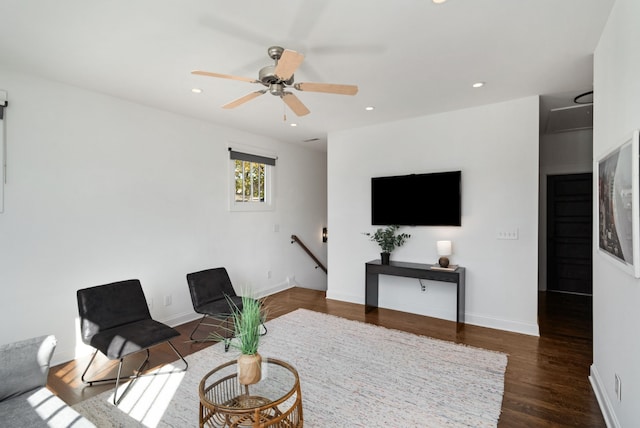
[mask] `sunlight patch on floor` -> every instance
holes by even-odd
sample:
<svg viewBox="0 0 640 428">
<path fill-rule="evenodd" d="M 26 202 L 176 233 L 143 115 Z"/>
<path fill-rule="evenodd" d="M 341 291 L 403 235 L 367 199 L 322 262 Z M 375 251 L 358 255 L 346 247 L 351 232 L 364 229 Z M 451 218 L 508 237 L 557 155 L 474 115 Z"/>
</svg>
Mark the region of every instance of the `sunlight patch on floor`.
<svg viewBox="0 0 640 428">
<path fill-rule="evenodd" d="M 134 384 L 118 405 L 118 409 L 141 423 L 146 427 L 155 428 L 158 424 L 175 394 L 184 377 L 185 372 L 171 364 L 167 364 L 154 372 L 134 380 Z M 121 394 L 129 384 L 125 383 L 118 387 L 118 393 Z M 109 394 L 107 397 L 108 402 L 113 406 L 113 394 Z"/>
</svg>

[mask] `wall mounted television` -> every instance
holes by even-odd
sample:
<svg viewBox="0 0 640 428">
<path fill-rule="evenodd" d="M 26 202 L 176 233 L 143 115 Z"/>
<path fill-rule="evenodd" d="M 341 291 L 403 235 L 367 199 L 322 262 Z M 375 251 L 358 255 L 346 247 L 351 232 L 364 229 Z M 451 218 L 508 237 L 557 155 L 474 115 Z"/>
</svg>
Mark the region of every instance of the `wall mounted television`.
<svg viewBox="0 0 640 428">
<path fill-rule="evenodd" d="M 427 226 L 461 226 L 461 170 L 435 173 L 413 174 L 397 176 L 375 177 L 371 178 L 371 217 L 372 225 Z"/>
</svg>

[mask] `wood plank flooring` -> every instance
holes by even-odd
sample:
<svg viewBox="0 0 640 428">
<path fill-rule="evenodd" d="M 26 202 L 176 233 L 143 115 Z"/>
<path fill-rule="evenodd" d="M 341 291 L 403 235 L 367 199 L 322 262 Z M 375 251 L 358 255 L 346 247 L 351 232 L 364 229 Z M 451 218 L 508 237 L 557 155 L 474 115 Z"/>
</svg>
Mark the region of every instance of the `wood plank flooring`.
<svg viewBox="0 0 640 428">
<path fill-rule="evenodd" d="M 505 379 L 505 391 L 499 424 L 500 428 L 523 427 L 606 427 L 605 423 L 588 379 L 589 369 L 592 362 L 592 326 L 591 297 L 556 293 L 539 293 L 539 320 L 541 336 L 537 337 L 468 325 L 380 308 L 365 315 L 363 305 L 354 304 L 325 299 L 325 292 L 300 288 L 293 288 L 268 297 L 271 319 L 299 308 L 303 308 L 431 337 L 507 353 L 508 363 Z M 48 387 L 70 405 L 112 388 L 113 384 L 86 386 L 79 379 L 89 358 L 85 358 L 53 367 L 50 372 Z M 177 327 L 182 336 L 172 341 L 184 356 L 202 349 L 211 344 L 187 342 L 196 321 Z M 160 345 L 151 350 L 152 368 L 176 360 L 176 356 L 167 345 Z M 104 358 L 96 358 L 98 364 L 107 367 L 97 375 L 113 374 L 115 365 Z M 125 367 L 132 371 L 141 360 L 133 356 Z"/>
</svg>

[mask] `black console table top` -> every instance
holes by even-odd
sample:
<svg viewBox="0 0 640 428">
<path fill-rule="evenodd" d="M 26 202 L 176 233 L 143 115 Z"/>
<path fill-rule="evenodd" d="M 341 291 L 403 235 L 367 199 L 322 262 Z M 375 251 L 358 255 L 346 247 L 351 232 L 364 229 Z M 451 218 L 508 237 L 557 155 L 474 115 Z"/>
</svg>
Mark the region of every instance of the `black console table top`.
<svg viewBox="0 0 640 428">
<path fill-rule="evenodd" d="M 465 302 L 465 276 L 466 268 L 459 266 L 454 271 L 436 269 L 432 269 L 433 264 L 427 264 L 397 261 L 390 261 L 388 265 L 382 264 L 379 259 L 370 261 L 365 264 L 366 273 L 365 292 L 365 312 L 368 312 L 378 307 L 378 275 L 384 275 L 399 276 L 445 282 L 455 284 L 457 293 L 457 300 L 456 321 L 460 323 L 464 323 Z"/>
</svg>

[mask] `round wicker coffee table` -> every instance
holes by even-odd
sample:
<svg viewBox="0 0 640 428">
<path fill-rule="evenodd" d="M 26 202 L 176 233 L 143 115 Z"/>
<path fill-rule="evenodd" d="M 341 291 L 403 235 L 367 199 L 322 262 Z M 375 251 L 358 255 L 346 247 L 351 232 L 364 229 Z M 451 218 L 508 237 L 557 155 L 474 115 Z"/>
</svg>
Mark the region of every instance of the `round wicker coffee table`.
<svg viewBox="0 0 640 428">
<path fill-rule="evenodd" d="M 199 385 L 200 408 L 199 427 L 269 427 L 286 428 L 303 427 L 303 417 L 301 393 L 298 373 L 295 368 L 286 362 L 270 358 L 263 358 L 262 371 L 262 379 L 258 383 L 246 386 L 239 383 L 237 377 L 237 361 L 233 360 L 219 366 L 210 371 L 201 381 Z"/>
</svg>

